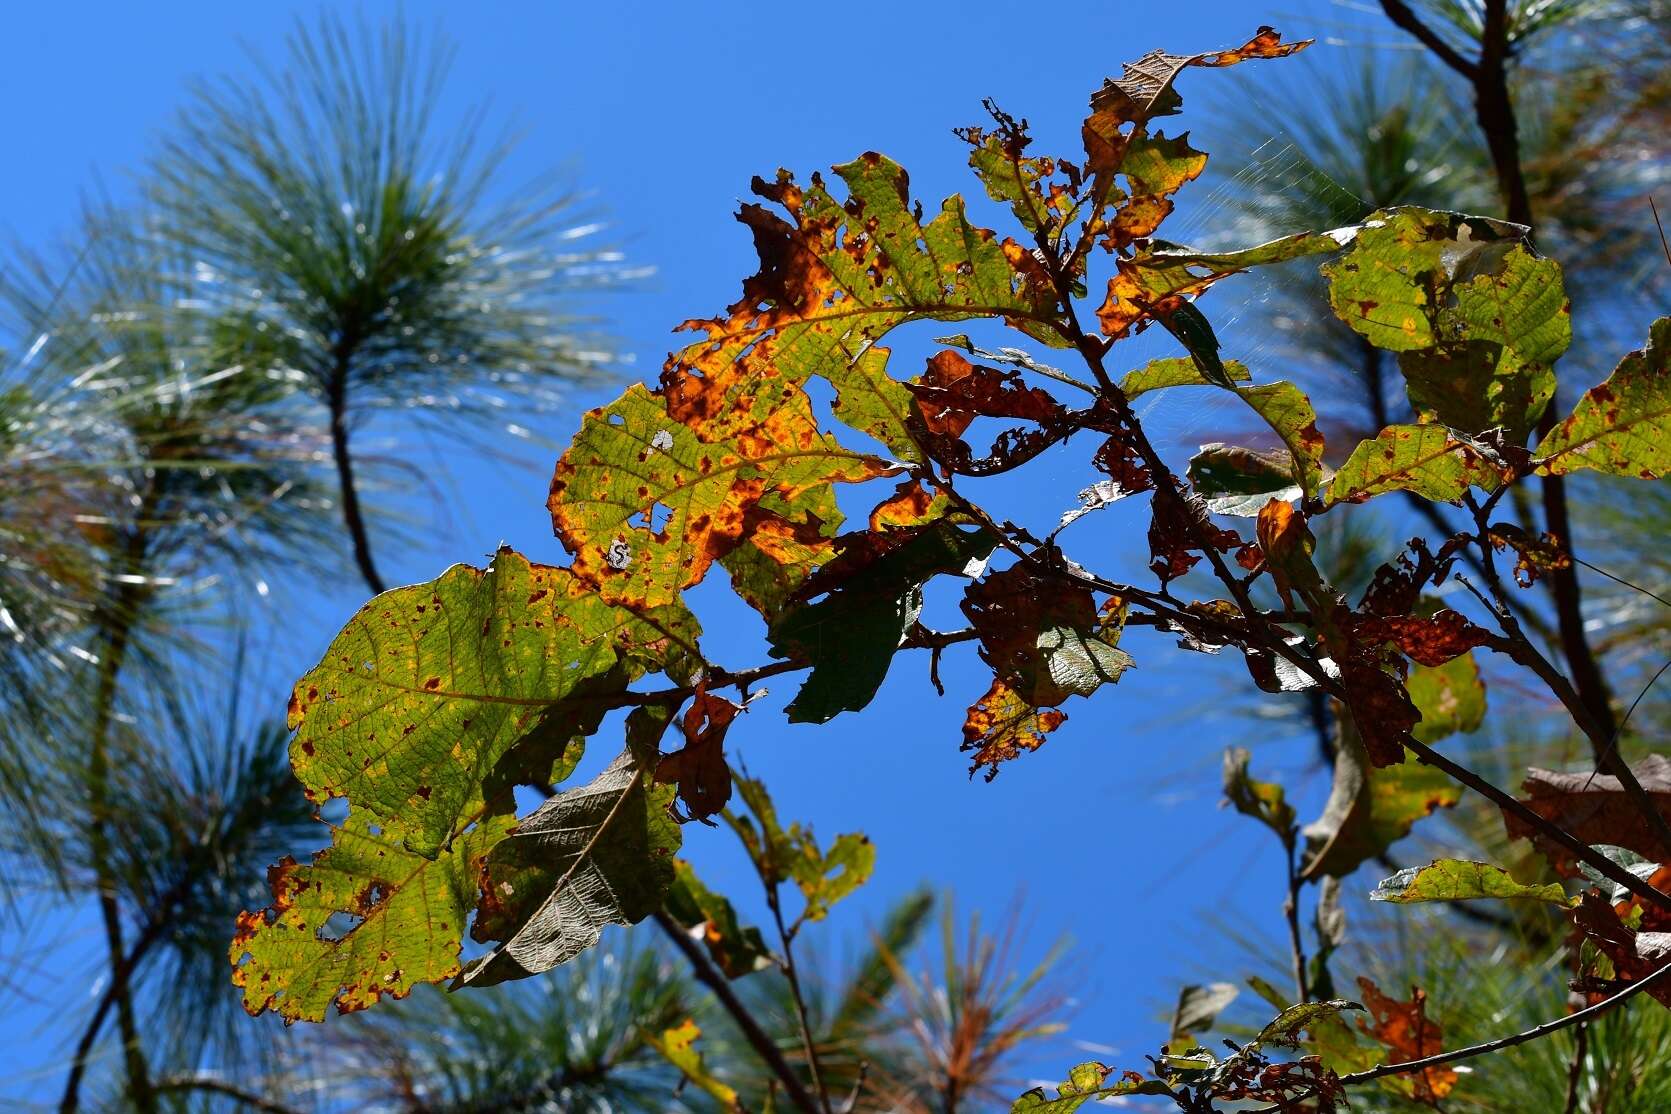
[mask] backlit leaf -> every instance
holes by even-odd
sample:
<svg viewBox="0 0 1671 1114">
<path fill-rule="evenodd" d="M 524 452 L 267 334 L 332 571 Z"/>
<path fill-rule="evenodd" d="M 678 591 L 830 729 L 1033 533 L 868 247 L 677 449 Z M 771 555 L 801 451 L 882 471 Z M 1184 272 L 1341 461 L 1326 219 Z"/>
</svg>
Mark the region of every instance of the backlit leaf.
<svg viewBox="0 0 1671 1114">
<path fill-rule="evenodd" d="M 778 542 L 788 543 L 792 557 L 803 552 L 792 547 L 808 533 L 820 538 L 822 524 L 812 518 L 786 518 L 781 508 L 794 507 L 799 497 L 835 482 L 857 482 L 890 473 L 889 462 L 844 448 L 818 429 L 807 396 L 790 388 L 760 406 L 761 421 L 752 427 L 731 422 L 728 439 L 707 441 L 669 415 L 664 398 L 636 385 L 609 406 L 590 412 L 555 471 L 548 503 L 558 537 L 573 556 L 574 575 L 595 587 L 602 599 L 641 609 L 671 603 L 683 589 L 700 582 L 712 564 L 749 539 L 768 556 Z M 764 500 L 774 495 L 778 510 Z"/>
<path fill-rule="evenodd" d="M 1512 900 L 1534 900 L 1566 905 L 1571 903 L 1562 886 L 1557 883 L 1530 885 L 1517 882 L 1502 868 L 1479 862 L 1456 860 L 1440 860 L 1424 866 L 1405 868 L 1380 882 L 1370 894 L 1372 900 L 1398 903 L 1443 902 L 1485 898 Z"/>
<path fill-rule="evenodd" d="M 457 565 L 432 582 L 383 593 L 364 606 L 334 640 L 320 663 L 297 683 L 290 704 L 293 767 L 313 800 L 348 795 L 356 812 L 377 820 L 387 837 L 432 857 L 464 827 L 464 818 L 481 812 L 485 783 L 550 782 L 565 775 L 580 752 L 562 753 L 570 735 L 590 731 L 607 706 L 586 701 L 623 690 L 632 679 L 680 660 L 697 662 L 695 619 L 679 604 L 631 612 L 607 605 L 566 569 L 537 565 L 504 548 L 487 571 Z M 544 765 L 513 750 L 543 723 L 562 725 L 551 745 L 535 748 Z M 592 716 L 592 726 L 567 721 L 570 713 Z"/>
<path fill-rule="evenodd" d="M 643 1039 L 679 1070 L 686 1080 L 717 1101 L 727 1110 L 742 1111 L 736 1090 L 713 1076 L 708 1069 L 701 1053 L 694 1047 L 702 1032 L 694 1021 L 688 1019 L 680 1025 L 657 1034 L 642 1033 Z"/>
<path fill-rule="evenodd" d="M 1303 829 L 1305 848 L 1301 873 L 1310 880 L 1323 876 L 1345 877 L 1362 863 L 1379 855 L 1408 833 L 1414 824 L 1440 807 L 1454 806 L 1461 796 L 1461 787 L 1441 771 L 1408 758 L 1396 764 L 1371 769 L 1350 718 L 1343 721 L 1330 796 L 1319 819 Z"/>
<path fill-rule="evenodd" d="M 1009 1114 L 1074 1114 L 1088 1102 L 1132 1095 L 1163 1095 L 1168 1093 L 1167 1085 L 1157 1080 L 1147 1080 L 1133 1072 L 1123 1072 L 1118 1080 L 1108 1081 L 1115 1070 L 1097 1062 L 1087 1062 L 1072 1068 L 1068 1079 L 1058 1086 L 1056 1097 L 1050 1097 L 1044 1087 L 1035 1087 L 1018 1098 L 1012 1106 Z"/>
<path fill-rule="evenodd" d="M 1223 762 L 1223 780 L 1225 800 L 1240 813 L 1259 820 L 1285 842 L 1289 839 L 1295 820 L 1295 809 L 1286 801 L 1284 789 L 1276 783 L 1257 781 L 1249 776 L 1250 753 L 1244 748 L 1234 747 L 1225 751 Z"/>
<path fill-rule="evenodd" d="M 1413 665 L 1406 679 L 1406 690 L 1422 719 L 1411 731 L 1418 741 L 1430 745 L 1456 733 L 1472 733 L 1483 725 L 1486 708 L 1486 694 L 1477 662 L 1471 653 L 1461 655 L 1439 666 Z"/>
<path fill-rule="evenodd" d="M 817 174 L 804 189 L 782 171 L 773 183 L 755 178 L 753 192 L 780 207 L 784 215 L 757 204 L 744 204 L 738 218 L 752 230 L 762 270 L 744 283 L 743 296 L 720 317 L 682 325 L 703 338 L 670 357 L 661 378 L 671 415 L 709 440 L 723 440 L 765 420 L 784 394 L 816 375 L 829 380 L 841 400 L 856 393 L 876 395 L 869 403 L 839 403 L 872 419 L 863 430 L 899 450 L 904 447 L 901 396 L 883 382 L 878 361 L 853 374 L 863 354 L 894 326 L 921 319 L 951 321 L 1000 315 L 1048 344 L 1066 344 L 1055 328 L 1058 299 L 1051 283 L 1025 249 L 969 222 L 960 198 L 949 198 L 929 223 L 921 224 L 910 203 L 905 170 L 882 155 L 870 153 L 834 169 L 848 189 L 845 202 L 836 198 Z"/>
<path fill-rule="evenodd" d="M 1168 357 L 1154 360 L 1143 367 L 1128 373 L 1119 383 L 1120 390 L 1130 399 L 1154 390 L 1178 386 L 1213 386 L 1217 385 L 1205 376 L 1194 360 L 1188 357 Z M 1251 377 L 1245 365 L 1238 361 L 1230 360 L 1222 365 L 1228 377 L 1235 382 L 1244 382 Z"/>
<path fill-rule="evenodd" d="M 1454 439 L 1445 427 L 1437 425 L 1397 425 L 1384 428 L 1374 439 L 1361 442 L 1332 478 L 1328 499 L 1330 503 L 1361 502 L 1385 492 L 1397 490 L 1410 491 L 1433 501 L 1459 501 L 1472 485 L 1490 492 L 1501 482 L 1502 473 L 1467 444 Z"/>
<path fill-rule="evenodd" d="M 1001 763 L 1018 757 L 1022 752 L 1035 750 L 1043 744 L 1045 736 L 1058 728 L 1068 717 L 1055 709 L 1042 710 L 1031 705 L 1001 679 L 995 677 L 987 693 L 969 708 L 963 729 L 964 741 L 961 749 L 972 753 L 971 775 L 984 764 L 988 782 L 996 776 Z"/>
<path fill-rule="evenodd" d="M 1585 394 L 1569 417 L 1555 426 L 1537 447 L 1535 457 L 1539 474 L 1558 475 L 1589 468 L 1609 474 L 1652 479 L 1671 473 L 1671 317 L 1662 317 L 1653 324 L 1646 348 L 1626 356 L 1608 379 Z"/>
<path fill-rule="evenodd" d="M 1421 1059 L 1444 1050 L 1443 1031 L 1440 1024 L 1426 1015 L 1426 994 L 1415 988 L 1408 1003 L 1385 995 L 1369 978 L 1359 977 L 1358 982 L 1364 1005 L 1371 1015 L 1372 1023 L 1359 1019 L 1358 1027 L 1388 1049 L 1388 1062 L 1397 1064 Z M 1439 1065 L 1392 1077 L 1410 1098 L 1437 1108 L 1440 1102 L 1454 1088 L 1459 1076 L 1449 1065 Z"/>
<path fill-rule="evenodd" d="M 482 816 L 433 858 L 416 855 L 382 832 L 355 809 L 344 826 L 333 830 L 333 845 L 304 866 L 287 857 L 268 872 L 275 901 L 265 913 L 241 913 L 230 951 L 234 984 L 242 988 L 244 1008 L 253 1016 L 270 1009 L 288 1021 L 322 1021 L 331 1006 L 345 1013 L 369 1007 L 383 996 L 404 997 L 418 984 L 443 980 L 458 974 L 462 934 L 476 898 L 481 859 L 511 830 L 512 817 L 502 812 Z"/>
</svg>

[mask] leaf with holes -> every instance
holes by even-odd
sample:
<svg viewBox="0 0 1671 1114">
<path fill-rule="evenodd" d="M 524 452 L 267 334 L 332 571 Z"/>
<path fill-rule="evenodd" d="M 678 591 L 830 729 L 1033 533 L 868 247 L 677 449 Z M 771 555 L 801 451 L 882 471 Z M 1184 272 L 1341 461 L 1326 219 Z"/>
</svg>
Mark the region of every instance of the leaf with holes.
<svg viewBox="0 0 1671 1114">
<path fill-rule="evenodd" d="M 270 1009 L 288 1021 L 322 1021 L 331 1006 L 344 1014 L 369 1007 L 384 996 L 406 997 L 416 985 L 449 979 L 459 972 L 462 935 L 476 898 L 480 862 L 509 832 L 513 819 L 503 811 L 472 817 L 468 828 L 434 858 L 409 852 L 355 809 L 342 827 L 334 829 L 332 845 L 304 866 L 287 857 L 269 871 L 274 903 L 264 912 L 241 912 L 230 950 L 234 984 L 242 988 L 244 1008 L 253 1016 Z"/>
<path fill-rule="evenodd" d="M 782 555 L 786 563 L 805 556 L 794 544 L 821 535 L 822 522 L 812 515 L 790 516 L 804 507 L 798 500 L 835 482 L 858 482 L 893 472 L 890 462 L 844 448 L 817 428 L 808 398 L 797 388 L 787 388 L 761 409 L 760 424 L 740 427 L 733 423 L 725 440 L 704 440 L 694 429 L 671 418 L 664 398 L 636 385 L 608 407 L 592 411 L 557 466 L 548 503 L 557 535 L 574 558 L 573 571 L 606 601 L 641 609 L 672 603 L 682 590 L 701 581 L 713 563 L 750 540 L 767 556 Z"/>
<path fill-rule="evenodd" d="M 681 680 L 699 659 L 696 621 L 681 604 L 630 612 L 605 603 L 568 570 L 534 564 L 503 548 L 486 571 L 457 565 L 430 583 L 388 591 L 364 606 L 333 641 L 321 662 L 297 683 L 290 701 L 293 768 L 313 801 L 349 796 L 356 811 L 377 820 L 388 837 L 432 858 L 480 811 L 484 798 L 522 781 L 544 785 L 565 777 L 580 754 L 575 737 L 589 733 L 608 706 L 607 699 L 647 672 L 670 671 Z"/>
<path fill-rule="evenodd" d="M 1018 757 L 1022 752 L 1035 750 L 1042 746 L 1045 736 L 1057 729 L 1068 717 L 1055 709 L 1044 710 L 1031 705 L 1001 679 L 995 677 L 988 692 L 969 708 L 963 729 L 964 741 L 961 749 L 972 754 L 971 775 L 983 765 L 987 767 L 986 780 L 990 781 L 997 775 L 1000 764 Z"/>
</svg>

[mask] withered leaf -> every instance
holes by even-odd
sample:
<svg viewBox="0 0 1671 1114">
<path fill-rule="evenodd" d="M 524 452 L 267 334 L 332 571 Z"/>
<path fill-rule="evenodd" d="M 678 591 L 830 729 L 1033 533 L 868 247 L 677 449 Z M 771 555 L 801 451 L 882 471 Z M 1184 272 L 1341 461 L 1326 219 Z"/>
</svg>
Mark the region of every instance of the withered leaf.
<svg viewBox="0 0 1671 1114">
<path fill-rule="evenodd" d="M 1532 767 L 1524 780 L 1522 802 L 1537 814 L 1589 845 L 1608 844 L 1626 848 L 1656 862 L 1671 861 L 1671 847 L 1666 847 L 1655 825 L 1633 802 L 1614 775 L 1584 772 L 1565 773 Z M 1630 767 L 1662 816 L 1671 822 L 1671 760 L 1655 753 Z M 1527 838 L 1557 866 L 1570 865 L 1570 855 L 1512 812 L 1502 811 L 1509 838 Z"/>
<path fill-rule="evenodd" d="M 1421 665 L 1432 667 L 1440 666 L 1490 641 L 1490 635 L 1456 611 L 1444 608 L 1430 617 L 1412 615 L 1388 617 L 1360 616 L 1354 624 L 1354 633 L 1358 638 L 1371 642 L 1391 641 L 1403 653 Z"/>
<path fill-rule="evenodd" d="M 1373 1025 L 1360 1018 L 1358 1028 L 1388 1048 L 1388 1062 L 1395 1064 L 1418 1060 L 1444 1050 L 1443 1030 L 1437 1022 L 1426 1016 L 1426 992 L 1414 987 L 1409 1001 L 1401 1001 L 1384 994 L 1370 978 L 1359 976 L 1358 983 L 1364 1006 L 1370 1012 Z M 1417 1101 L 1435 1107 L 1453 1090 L 1459 1077 L 1456 1071 L 1447 1065 L 1437 1065 L 1394 1077 L 1408 1083 L 1410 1096 Z"/>
<path fill-rule="evenodd" d="M 1033 706 L 996 676 L 987 693 L 969 708 L 963 730 L 964 742 L 961 749 L 972 754 L 971 775 L 982 766 L 987 766 L 986 781 L 996 778 L 1001 763 L 1018 757 L 1022 752 L 1035 750 L 1042 746 L 1045 736 L 1057 729 L 1067 718 L 1065 714 L 1055 709 L 1041 710 Z"/>
<path fill-rule="evenodd" d="M 1028 565 L 1018 564 L 969 586 L 961 606 L 980 638 L 981 656 L 1019 697 L 1033 707 L 1056 706 L 1072 695 L 1087 696 L 1103 683 L 1117 681 L 1131 661 L 1116 645 L 1121 631 L 1117 625 L 1110 630 L 1101 626 L 1091 590 L 1035 573 Z"/>
<path fill-rule="evenodd" d="M 727 699 L 708 692 L 704 681 L 698 683 L 690 705 L 677 723 L 686 743 L 680 750 L 661 757 L 655 768 L 655 783 L 676 784 L 679 801 L 683 803 L 690 819 L 704 820 L 722 810 L 730 798 L 732 781 L 724 753 L 724 738 L 741 707 Z"/>
</svg>

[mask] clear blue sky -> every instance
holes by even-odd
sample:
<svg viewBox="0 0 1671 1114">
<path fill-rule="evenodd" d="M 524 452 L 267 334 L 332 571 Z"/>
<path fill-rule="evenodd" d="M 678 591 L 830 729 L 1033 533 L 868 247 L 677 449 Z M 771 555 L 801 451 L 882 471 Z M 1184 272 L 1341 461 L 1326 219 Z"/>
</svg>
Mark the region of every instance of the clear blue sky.
<svg viewBox="0 0 1671 1114">
<path fill-rule="evenodd" d="M 647 374 L 659 367 L 673 322 L 719 312 L 754 268 L 748 235 L 730 218 L 752 175 L 785 166 L 804 174 L 875 148 L 909 168 L 915 193 L 930 207 L 949 191 L 976 192 L 951 127 L 978 121 L 984 95 L 1033 120 L 1043 148 L 1072 153 L 1087 93 L 1121 62 L 1158 45 L 1183 53 L 1238 44 L 1266 21 L 1288 34 L 1393 42 L 1390 31 L 1355 36 L 1340 25 L 1356 16 L 1318 0 L 1268 8 L 1240 2 L 1104 3 L 1031 9 L 1009 3 L 846 0 L 838 4 L 405 4 L 414 23 L 439 22 L 460 44 L 445 116 L 482 97 L 521 122 L 525 137 L 511 177 L 559 164 L 606 209 L 623 249 L 657 277 L 606 302 L 612 328 Z M 876 879 L 834 918 L 851 940 L 898 895 L 921 882 L 949 890 L 992 925 L 1021 896 L 1027 955 L 1036 956 L 1060 933 L 1079 945 L 1064 975 L 1081 1003 L 1070 1038 L 1120 1049 L 1101 1057 L 1134 1068 L 1163 1036 L 1161 1018 L 1183 979 L 1238 979 L 1250 962 L 1220 931 L 1227 926 L 1280 948 L 1280 855 L 1255 827 L 1216 807 L 1221 749 L 1258 738 L 1257 726 L 1223 713 L 1245 678 L 1237 663 L 1180 656 L 1166 637 L 1137 632 L 1127 642 L 1140 667 L 1116 688 L 1069 706 L 1070 721 L 1041 752 L 1008 766 L 994 784 L 969 779 L 958 746 L 962 710 L 986 685 L 973 653 L 947 655 L 945 700 L 928 688 L 925 659 L 906 656 L 871 709 L 821 728 L 786 725 L 778 710 L 794 689 L 787 683 L 732 731 L 738 751 L 774 789 L 781 813 L 813 822 L 824 836 L 862 828 L 880 845 Z M 70 227 L 78 193 L 101 176 L 118 197 L 195 74 L 243 66 L 238 40 L 275 54 L 292 19 L 312 4 L 26 5 L 9 10 L 0 58 L 0 102 L 6 103 L 0 227 L 35 245 Z M 476 561 L 503 538 L 538 560 L 561 561 L 543 506 L 551 454 L 526 454 L 526 469 L 487 463 L 447 448 L 411 448 L 451 473 L 455 508 L 413 547 L 380 555 L 392 580 L 427 580 L 452 561 Z M 276 584 L 274 615 L 291 608 L 263 699 L 277 716 L 287 695 L 283 680 L 309 665 L 364 594 L 347 573 L 339 585 Z M 1082 445 L 993 494 L 1009 514 L 1051 523 L 1086 479 Z M 0 1097 L 35 1093 L 41 1081 L 25 1075 L 55 1053 L 49 1017 L 9 1012 L 0 1022 Z M 1142 518 L 1116 509 L 1074 528 L 1076 554 L 1108 572 L 1141 566 Z M 1205 105 L 1288 65 L 1263 64 L 1189 75 L 1184 88 L 1198 136 L 1212 133 Z M 686 850 L 716 883 L 757 908 L 725 834 L 691 827 Z M 712 652 L 731 667 L 765 660 L 757 626 L 708 618 Z M 1180 447 L 1214 419 L 1194 400 L 1154 416 Z M 1256 749 L 1256 767 L 1298 776 L 1311 752 L 1296 738 Z M 1062 1042 L 1027 1067 L 1053 1077 L 1084 1054 Z M 932 330 L 894 343 L 896 370 L 919 364 Z M 1122 354 L 1121 367 L 1169 350 L 1149 337 Z M 94 972 L 65 970 L 65 997 L 78 1003 Z M 1322 42 L 1304 66 L 1337 66 L 1344 51 Z M 1172 237 L 1210 220 L 1186 202 Z M 561 442 L 578 419 L 565 414 L 538 432 Z M 370 3 L 365 14 L 380 19 L 396 9 Z M 957 620 L 944 600 L 936 613 L 945 626 Z M 1249 360 L 1266 379 L 1284 371 Z"/>
</svg>

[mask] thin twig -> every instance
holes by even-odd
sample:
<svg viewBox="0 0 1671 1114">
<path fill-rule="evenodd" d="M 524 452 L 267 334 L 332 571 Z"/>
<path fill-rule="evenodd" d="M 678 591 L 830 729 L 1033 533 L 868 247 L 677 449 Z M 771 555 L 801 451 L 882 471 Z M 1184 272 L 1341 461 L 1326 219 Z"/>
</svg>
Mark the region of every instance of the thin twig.
<svg viewBox="0 0 1671 1114">
<path fill-rule="evenodd" d="M 227 1097 L 249 1108 L 271 1114 L 299 1114 L 298 1109 L 247 1090 L 213 1076 L 201 1075 L 172 1075 L 159 1078 L 153 1083 L 153 1089 L 159 1092 L 182 1091 L 198 1091 Z"/>
<path fill-rule="evenodd" d="M 1341 1076 L 1339 1081 L 1343 1086 L 1363 1083 L 1387 1076 L 1422 1070 L 1429 1067 L 1475 1057 L 1522 1044 L 1575 1025 L 1581 1025 L 1623 1003 L 1662 979 L 1671 968 L 1668 963 L 1641 979 L 1631 983 L 1611 997 L 1561 1018 L 1542 1023 L 1522 1032 L 1474 1045 L 1437 1054 L 1417 1060 L 1383 1065 L 1373 1069 Z"/>
<path fill-rule="evenodd" d="M 1588 1050 L 1588 1024 L 1579 1024 L 1576 1029 L 1574 1051 L 1569 1067 L 1567 1091 L 1563 1114 L 1577 1114 L 1581 1083 Z"/>
<path fill-rule="evenodd" d="M 700 947 L 666 912 L 658 910 L 652 918 L 692 966 L 695 977 L 709 989 L 777 1080 L 782 1084 L 789 1099 L 802 1114 L 822 1114 L 821 1109 L 770 1037 L 763 1031 L 749 1010 L 738 998 L 726 978 L 713 967 Z"/>
<path fill-rule="evenodd" d="M 1660 219 L 1653 197 L 1649 195 L 1648 199 L 1655 223 L 1668 263 L 1671 263 L 1671 242 L 1667 241 L 1666 233 Z"/>
<path fill-rule="evenodd" d="M 1297 1003 L 1310 1002 L 1308 981 L 1306 973 L 1306 957 L 1299 919 L 1300 893 L 1303 881 L 1296 864 L 1297 827 L 1289 827 L 1283 841 L 1286 855 L 1287 889 L 1284 912 L 1289 930 Z"/>
</svg>

